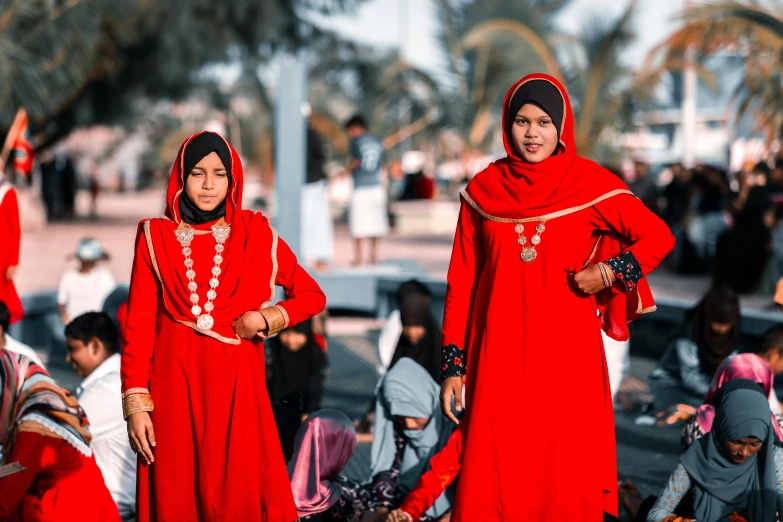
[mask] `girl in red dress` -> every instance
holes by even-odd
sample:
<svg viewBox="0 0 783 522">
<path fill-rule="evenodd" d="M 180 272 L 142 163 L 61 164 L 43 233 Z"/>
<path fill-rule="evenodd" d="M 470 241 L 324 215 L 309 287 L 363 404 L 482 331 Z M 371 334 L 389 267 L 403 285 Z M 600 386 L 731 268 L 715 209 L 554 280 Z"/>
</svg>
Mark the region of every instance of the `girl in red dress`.
<svg viewBox="0 0 783 522">
<path fill-rule="evenodd" d="M 242 209 L 243 170 L 238 155 L 222 137 L 207 131 L 190 137 L 182 146 L 171 173 L 165 217 L 142 221 L 138 231 L 122 357 L 123 402 L 131 446 L 140 456 L 137 505 L 138 521 L 248 521 L 291 522 L 297 517 L 265 381 L 263 338 L 302 321 L 323 310 L 326 298 L 314 280 L 298 265 L 295 256 L 262 214 Z M 277 284 L 284 288 L 288 299 L 271 306 Z"/>
<path fill-rule="evenodd" d="M 675 241 L 668 228 L 609 171 L 575 154 L 571 105 L 563 87 L 552 77 L 539 74 L 522 78 L 506 95 L 502 120 L 507 157 L 495 162 L 471 181 L 464 192 L 449 271 L 443 331 L 442 409 L 456 423 L 450 406 L 453 397 L 460 410 L 463 379 L 467 387 L 459 483 L 451 522 L 476 521 L 598 522 L 606 513 L 617 515 L 617 488 L 613 412 L 607 371 L 599 326 L 616 340 L 628 339 L 627 321 L 655 309 L 645 277 L 672 250 Z M 579 434 L 554 425 L 545 413 L 579 404 L 568 411 L 570 425 L 581 427 Z"/>
<path fill-rule="evenodd" d="M 69 522 L 75 520 L 87 522 L 120 522 L 120 517 L 117 507 L 105 483 L 90 446 L 91 437 L 88 420 L 75 397 L 58 386 L 44 369 L 25 356 L 0 349 L 0 478 L 0 503 L 0 522 Z M 20 471 L 7 475 L 9 469 Z"/>
</svg>

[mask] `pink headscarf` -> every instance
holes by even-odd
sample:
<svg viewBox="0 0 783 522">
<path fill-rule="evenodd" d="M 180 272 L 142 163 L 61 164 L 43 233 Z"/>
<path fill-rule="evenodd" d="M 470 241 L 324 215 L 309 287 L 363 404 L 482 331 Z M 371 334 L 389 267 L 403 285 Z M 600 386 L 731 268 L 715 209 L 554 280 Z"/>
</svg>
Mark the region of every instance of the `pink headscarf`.
<svg viewBox="0 0 783 522">
<path fill-rule="evenodd" d="M 353 424 L 343 413 L 332 409 L 322 409 L 309 416 L 297 432 L 295 443 L 294 455 L 288 467 L 293 495 L 299 516 L 305 516 L 321 513 L 335 504 L 342 494 L 339 485 L 334 481 L 351 458 L 356 445 L 356 434 Z"/>
<path fill-rule="evenodd" d="M 727 358 L 717 369 L 705 398 L 704 404 L 697 409 L 696 416 L 696 421 L 706 435 L 711 429 L 715 413 L 715 408 L 718 398 L 718 393 L 725 383 L 734 379 L 747 379 L 760 384 L 768 398 L 770 405 L 776 404 L 773 386 L 774 375 L 771 368 L 762 358 L 754 354 L 746 353 Z M 783 440 L 783 432 L 777 422 L 773 411 L 772 424 L 780 440 Z"/>
</svg>

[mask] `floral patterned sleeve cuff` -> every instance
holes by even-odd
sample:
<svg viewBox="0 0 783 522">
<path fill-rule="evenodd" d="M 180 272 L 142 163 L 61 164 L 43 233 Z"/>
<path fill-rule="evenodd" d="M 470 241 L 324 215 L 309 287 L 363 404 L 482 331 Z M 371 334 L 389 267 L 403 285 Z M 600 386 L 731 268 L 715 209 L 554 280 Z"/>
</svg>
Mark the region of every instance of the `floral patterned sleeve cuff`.
<svg viewBox="0 0 783 522">
<path fill-rule="evenodd" d="M 449 377 L 461 376 L 465 375 L 466 371 L 465 362 L 465 355 L 464 350 L 453 344 L 450 344 L 442 348 L 441 367 L 441 371 L 440 376 L 442 380 Z"/>
<path fill-rule="evenodd" d="M 622 282 L 626 293 L 630 292 L 635 289 L 638 282 L 644 275 L 638 262 L 632 252 L 628 251 L 604 261 L 604 262 L 611 270 L 618 281 Z"/>
</svg>

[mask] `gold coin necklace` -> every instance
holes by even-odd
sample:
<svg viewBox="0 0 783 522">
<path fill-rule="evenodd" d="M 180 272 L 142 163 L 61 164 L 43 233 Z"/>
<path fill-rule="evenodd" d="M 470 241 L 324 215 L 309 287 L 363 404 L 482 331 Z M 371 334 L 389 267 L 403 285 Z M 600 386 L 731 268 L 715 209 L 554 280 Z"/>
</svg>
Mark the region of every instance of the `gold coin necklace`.
<svg viewBox="0 0 783 522">
<path fill-rule="evenodd" d="M 199 304 L 200 298 L 197 292 L 198 285 L 195 281 L 196 273 L 194 269 L 194 262 L 191 257 L 192 251 L 190 246 L 196 230 L 182 221 L 175 232 L 178 241 L 182 247 L 182 252 L 185 258 L 184 263 L 187 270 L 186 275 L 188 282 L 187 287 L 190 292 L 191 312 L 195 316 L 198 328 L 207 331 L 211 330 L 214 325 L 214 318 L 210 315 L 214 308 L 213 302 L 217 295 L 216 289 L 219 284 L 218 276 L 222 273 L 220 266 L 223 261 L 224 244 L 228 238 L 231 230 L 229 225 L 222 218 L 210 228 L 215 242 L 215 255 L 213 259 L 214 265 L 211 271 L 212 277 L 209 282 L 210 289 L 206 292 L 207 301 L 204 305 L 203 312 Z"/>
<path fill-rule="evenodd" d="M 541 240 L 541 235 L 545 230 L 546 228 L 543 221 L 535 227 L 536 233 L 530 238 L 528 246 L 528 239 L 524 234 L 524 225 L 521 223 L 516 224 L 515 231 L 518 235 L 518 243 L 522 248 L 520 256 L 523 262 L 529 263 L 535 260 L 537 256 L 536 246 L 540 244 Z"/>
</svg>

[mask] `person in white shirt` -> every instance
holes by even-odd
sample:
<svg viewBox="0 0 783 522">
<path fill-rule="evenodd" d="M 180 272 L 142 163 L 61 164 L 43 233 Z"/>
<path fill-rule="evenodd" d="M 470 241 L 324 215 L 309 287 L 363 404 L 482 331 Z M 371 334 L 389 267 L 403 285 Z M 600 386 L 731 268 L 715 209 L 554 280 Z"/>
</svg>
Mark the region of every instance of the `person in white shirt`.
<svg viewBox="0 0 783 522">
<path fill-rule="evenodd" d="M 6 304 L 0 300 L 0 350 L 6 350 L 18 354 L 24 355 L 43 368 L 45 368 L 40 356 L 30 347 L 14 339 L 7 333 L 10 323 L 10 312 Z"/>
<path fill-rule="evenodd" d="M 100 261 L 108 260 L 109 256 L 105 253 L 98 239 L 86 238 L 79 242 L 75 255 L 79 262 L 79 268 L 66 271 L 60 279 L 58 294 L 58 311 L 63 324 L 68 324 L 74 318 L 87 312 L 100 311 L 106 298 L 116 286 L 116 282 L 110 272 L 106 268 L 97 265 Z"/>
<path fill-rule="evenodd" d="M 84 378 L 75 395 L 89 419 L 93 438 L 91 445 L 107 486 L 118 507 L 122 520 L 133 519 L 135 506 L 136 474 L 137 459 L 128 442 L 127 430 L 122 409 L 120 370 L 120 355 L 116 353 L 118 333 L 117 325 L 107 314 L 100 312 L 89 312 L 75 318 L 66 327 L 65 332 L 68 352 L 66 359 L 78 376 Z"/>
</svg>

